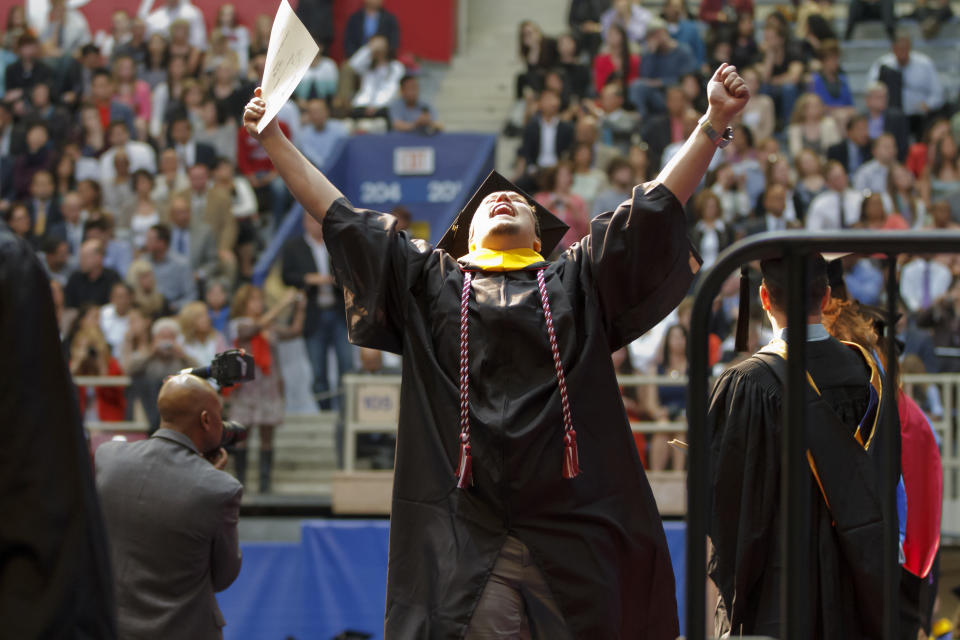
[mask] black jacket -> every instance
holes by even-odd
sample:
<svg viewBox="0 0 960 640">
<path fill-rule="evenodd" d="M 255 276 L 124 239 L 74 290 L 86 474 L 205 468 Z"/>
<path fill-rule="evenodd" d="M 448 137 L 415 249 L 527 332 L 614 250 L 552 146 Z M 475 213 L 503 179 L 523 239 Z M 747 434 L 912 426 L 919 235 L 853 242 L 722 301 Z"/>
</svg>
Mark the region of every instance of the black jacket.
<svg viewBox="0 0 960 640">
<path fill-rule="evenodd" d="M 848 144 L 848 138 L 844 139 L 828 148 L 827 155 L 828 160 L 833 160 L 841 163 L 844 167 L 848 174 L 852 174 L 850 163 L 850 156 Z M 860 148 L 862 156 L 861 165 L 866 162 L 872 159 L 872 154 L 869 144 Z"/>
<path fill-rule="evenodd" d="M 308 298 L 305 315 L 303 332 L 306 337 L 317 331 L 318 325 L 316 319 L 320 308 L 317 302 L 319 287 L 305 284 L 304 279 L 307 274 L 318 272 L 318 268 L 311 249 L 301 234 L 291 238 L 285 243 L 282 253 L 282 279 L 285 285 L 295 287 L 304 290 Z M 342 287 L 335 283 L 333 290 L 335 301 L 334 306 L 345 316 Z M 328 265 L 328 272 L 334 276 L 333 265 Z"/>
<path fill-rule="evenodd" d="M 526 125 L 523 131 L 521 146 L 517 154 L 525 159 L 527 168 L 536 166 L 540 152 L 541 138 L 541 116 L 536 116 Z M 558 124 L 555 149 L 558 158 L 563 154 L 571 150 L 574 140 L 574 128 L 570 122 L 560 120 Z"/>
<path fill-rule="evenodd" d="M 364 25 L 365 11 L 361 9 L 352 14 L 348 19 L 346 26 L 344 40 L 344 54 L 348 58 L 367 42 L 364 36 Z M 396 17 L 386 10 L 381 10 L 376 35 L 381 35 L 386 37 L 389 43 L 390 52 L 396 52 L 399 45 L 399 27 Z"/>
</svg>

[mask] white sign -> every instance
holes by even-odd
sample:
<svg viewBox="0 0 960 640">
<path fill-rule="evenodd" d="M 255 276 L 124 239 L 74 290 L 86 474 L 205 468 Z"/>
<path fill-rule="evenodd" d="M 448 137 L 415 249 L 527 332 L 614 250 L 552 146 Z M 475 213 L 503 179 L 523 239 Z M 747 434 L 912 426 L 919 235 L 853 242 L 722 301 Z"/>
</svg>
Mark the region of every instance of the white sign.
<svg viewBox="0 0 960 640">
<path fill-rule="evenodd" d="M 396 423 L 398 419 L 399 405 L 399 386 L 392 384 L 359 384 L 356 388 L 355 400 L 356 404 L 356 419 L 358 423 L 367 424 Z"/>
<path fill-rule="evenodd" d="M 270 123 L 287 101 L 303 77 L 317 55 L 319 48 L 306 28 L 293 11 L 287 0 L 281 0 L 272 26 L 262 82 L 262 97 L 266 103 L 265 113 L 259 121 L 257 130 L 259 134 Z"/>
<path fill-rule="evenodd" d="M 431 147 L 398 147 L 394 149 L 394 173 L 399 176 L 408 175 L 432 175 L 435 170 L 435 150 Z"/>
</svg>

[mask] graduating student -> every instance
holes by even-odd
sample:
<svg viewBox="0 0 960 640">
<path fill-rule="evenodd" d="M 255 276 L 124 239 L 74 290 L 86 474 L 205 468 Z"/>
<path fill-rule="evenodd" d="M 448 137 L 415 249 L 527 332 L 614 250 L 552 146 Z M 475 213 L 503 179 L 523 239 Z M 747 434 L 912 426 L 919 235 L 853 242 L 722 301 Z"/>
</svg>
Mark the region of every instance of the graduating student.
<svg viewBox="0 0 960 640">
<path fill-rule="evenodd" d="M 687 240 L 682 207 L 705 172 L 718 144 L 733 134 L 726 126 L 748 101 L 749 93 L 734 69 L 723 64 L 710 81 L 706 120 L 654 182 L 636 187 L 630 199 L 592 221 L 589 235 L 552 262 L 545 261 L 567 228 L 500 175 L 491 173 L 436 248 L 409 239 L 391 216 L 354 208 L 270 123 L 258 137 L 291 190 L 309 213 L 321 220 L 337 279 L 343 286 L 350 340 L 362 346 L 403 354 L 403 379 L 392 512 L 385 636 L 399 638 L 500 637 L 673 639 L 678 633 L 675 585 L 662 525 L 625 416 L 610 355 L 657 323 L 683 298 L 699 265 Z M 266 106 L 258 92 L 245 109 L 244 123 L 252 136 Z"/>
<path fill-rule="evenodd" d="M 884 446 L 899 446 L 899 441 L 884 434 L 898 434 L 899 426 L 881 425 L 885 403 L 894 399 L 884 395 L 880 369 L 867 349 L 832 338 L 821 323 L 821 309 L 830 299 L 826 262 L 818 253 L 808 258 L 807 321 L 806 456 L 801 458 L 809 467 L 809 503 L 805 508 L 810 535 L 809 558 L 809 637 L 817 639 L 882 637 L 883 611 L 883 520 L 881 502 L 880 452 Z M 779 636 L 782 563 L 780 480 L 783 392 L 786 374 L 786 267 L 782 259 L 762 260 L 761 301 L 778 337 L 753 356 L 727 370 L 717 381 L 709 404 L 708 427 L 711 438 L 712 482 L 710 575 L 720 592 L 716 623 L 717 635 L 730 631 L 735 634 Z M 741 300 L 742 317 L 749 317 Z"/>
</svg>

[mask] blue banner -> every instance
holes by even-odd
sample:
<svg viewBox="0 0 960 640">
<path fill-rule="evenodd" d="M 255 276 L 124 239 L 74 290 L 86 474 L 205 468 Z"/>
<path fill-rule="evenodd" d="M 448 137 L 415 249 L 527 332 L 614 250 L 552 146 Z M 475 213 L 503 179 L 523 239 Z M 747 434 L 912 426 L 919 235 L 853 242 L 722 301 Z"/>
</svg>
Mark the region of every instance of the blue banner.
<svg viewBox="0 0 960 640">
<path fill-rule="evenodd" d="M 261 640 L 265 638 L 283 638 L 327 640 L 348 629 L 370 633 L 374 639 L 382 639 L 385 605 L 389 523 L 383 520 L 312 520 L 303 522 L 301 543 L 246 543 L 242 545 L 243 565 L 240 575 L 231 587 L 218 595 L 218 601 L 227 623 L 223 633 L 226 640 Z M 676 580 L 676 592 L 683 633 L 685 559 L 685 522 L 663 522 Z"/>
</svg>

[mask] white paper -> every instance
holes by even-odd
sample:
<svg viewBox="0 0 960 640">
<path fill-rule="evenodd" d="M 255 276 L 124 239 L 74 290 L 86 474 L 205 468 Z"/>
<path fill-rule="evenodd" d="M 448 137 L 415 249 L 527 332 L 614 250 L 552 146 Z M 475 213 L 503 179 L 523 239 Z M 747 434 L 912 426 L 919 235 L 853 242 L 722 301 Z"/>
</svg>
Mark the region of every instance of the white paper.
<svg viewBox="0 0 960 640">
<path fill-rule="evenodd" d="M 268 48 L 263 78 L 261 83 L 262 97 L 266 103 L 265 113 L 259 121 L 257 130 L 259 134 L 276 116 L 300 82 L 316 56 L 319 48 L 306 28 L 296 15 L 286 0 L 281 0 L 272 27 Z"/>
</svg>

